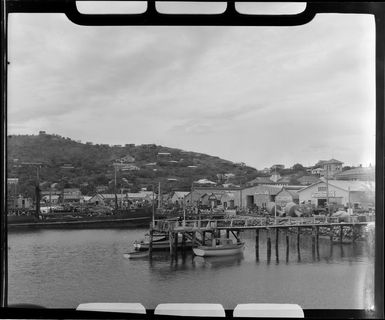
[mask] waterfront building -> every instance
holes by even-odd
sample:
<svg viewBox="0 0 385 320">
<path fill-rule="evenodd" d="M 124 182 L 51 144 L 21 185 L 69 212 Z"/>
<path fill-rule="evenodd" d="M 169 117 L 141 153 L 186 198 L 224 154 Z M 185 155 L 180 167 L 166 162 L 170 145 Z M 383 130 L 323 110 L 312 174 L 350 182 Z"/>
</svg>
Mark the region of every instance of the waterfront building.
<svg viewBox="0 0 385 320">
<path fill-rule="evenodd" d="M 200 201 L 201 205 L 210 207 L 211 208 L 215 208 L 223 203 L 221 201 L 222 193 L 206 193 L 201 196 Z"/>
<path fill-rule="evenodd" d="M 21 196 L 23 195 L 19 195 L 17 196 L 11 196 L 7 197 L 7 201 L 8 209 L 32 209 L 33 207 L 33 202 L 32 198 Z"/>
<path fill-rule="evenodd" d="M 136 193 L 132 193 L 102 194 L 98 193 L 91 197 L 88 201 L 88 203 L 98 205 L 115 206 L 115 198 L 120 206 L 126 206 L 131 203 L 140 203 L 142 204 L 149 203 L 157 198 L 156 194 L 151 191 L 147 192 L 142 192 Z"/>
<path fill-rule="evenodd" d="M 294 190 L 287 189 L 284 187 L 276 194 L 275 199 L 275 203 L 276 203 L 282 207 L 284 207 L 287 205 L 285 204 L 292 203 L 299 204 L 299 194 Z"/>
<path fill-rule="evenodd" d="M 172 204 L 181 205 L 183 204 L 185 196 L 189 194 L 191 192 L 177 191 L 173 191 L 171 195 L 170 196 L 170 201 Z"/>
<path fill-rule="evenodd" d="M 194 186 L 194 189 L 192 191 L 185 195 L 184 200 L 186 206 L 190 206 L 191 202 L 193 205 L 202 204 L 202 198 L 205 194 L 211 195 L 210 194 L 220 195 L 221 197 L 217 200 L 221 200 L 221 205 L 226 201 L 226 206 L 241 207 L 241 187 L 234 187 L 226 188 L 219 186 Z"/>
<path fill-rule="evenodd" d="M 224 209 L 234 209 L 235 207 L 235 202 L 236 196 L 234 192 L 225 192 L 222 196 L 220 200 L 221 200 L 222 206 L 223 204 Z"/>
<path fill-rule="evenodd" d="M 268 185 L 258 185 L 242 189 L 241 196 L 241 207 L 246 207 L 250 208 L 255 206 L 262 207 L 266 207 L 269 202 L 274 202 L 276 196 L 278 192 L 282 190 L 282 186 Z"/>
<path fill-rule="evenodd" d="M 375 192 L 374 182 L 353 181 L 333 180 L 327 180 L 321 177 L 320 181 L 297 191 L 299 195 L 299 202 L 301 203 L 312 204 L 318 207 L 324 207 L 327 203 L 328 199 L 330 204 L 342 205 L 348 207 L 367 209 L 374 206 L 374 190 Z"/>
</svg>

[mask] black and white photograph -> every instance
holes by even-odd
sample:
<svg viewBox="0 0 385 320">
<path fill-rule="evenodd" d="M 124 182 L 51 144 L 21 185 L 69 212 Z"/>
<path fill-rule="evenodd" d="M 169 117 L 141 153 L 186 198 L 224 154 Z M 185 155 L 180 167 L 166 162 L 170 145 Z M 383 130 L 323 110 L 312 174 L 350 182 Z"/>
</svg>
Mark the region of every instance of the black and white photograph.
<svg viewBox="0 0 385 320">
<path fill-rule="evenodd" d="M 191 304 L 190 315 L 201 314 L 192 307 L 199 304 L 208 315 L 223 316 L 226 309 L 243 316 L 254 313 L 247 308 L 265 309 L 263 315 L 302 317 L 305 309 L 341 309 L 374 310 L 375 279 L 376 171 L 376 23 L 372 14 L 317 13 L 309 22 L 292 26 L 192 25 L 78 25 L 62 13 L 16 13 L 8 14 L 6 153 L 7 284 L 9 305 L 27 304 L 50 308 L 109 311 L 158 309 L 160 315 L 177 304 Z M 123 13 L 140 14 L 146 12 L 148 3 L 139 1 L 76 1 L 77 10 L 82 14 Z M 158 1 L 156 11 L 165 14 L 222 14 L 226 9 L 227 2 L 186 3 Z M 306 10 L 306 3 L 240 3 L 235 3 L 235 10 L 241 14 L 296 15 Z"/>
</svg>

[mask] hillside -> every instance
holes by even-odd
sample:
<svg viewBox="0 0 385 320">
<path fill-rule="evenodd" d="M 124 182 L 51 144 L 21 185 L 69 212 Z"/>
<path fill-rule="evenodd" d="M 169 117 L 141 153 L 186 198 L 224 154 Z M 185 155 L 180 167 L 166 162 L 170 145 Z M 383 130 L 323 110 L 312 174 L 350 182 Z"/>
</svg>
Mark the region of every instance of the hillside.
<svg viewBox="0 0 385 320">
<path fill-rule="evenodd" d="M 156 145 L 141 145 L 127 144 L 123 146 L 114 146 L 84 143 L 52 134 L 40 134 L 38 135 L 16 135 L 8 136 L 8 177 L 19 178 L 19 192 L 32 195 L 36 179 L 36 168 L 32 165 L 26 163 L 43 163 L 39 173 L 42 190 L 46 189 L 55 182 L 58 189 L 66 187 L 80 187 L 84 194 L 95 194 L 97 186 L 106 186 L 112 192 L 116 166 L 117 187 L 129 189 L 132 193 L 144 187 L 149 190 L 160 182 L 164 191 L 177 190 L 190 190 L 193 181 L 205 178 L 216 182 L 242 184 L 256 177 L 258 173 L 256 169 L 204 154 Z"/>
</svg>

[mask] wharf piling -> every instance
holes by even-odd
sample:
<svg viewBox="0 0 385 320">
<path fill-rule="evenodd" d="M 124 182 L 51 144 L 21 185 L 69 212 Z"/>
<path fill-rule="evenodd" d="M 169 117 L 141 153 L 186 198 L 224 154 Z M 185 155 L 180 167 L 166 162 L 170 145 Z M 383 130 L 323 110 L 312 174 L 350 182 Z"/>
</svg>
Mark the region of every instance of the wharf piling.
<svg viewBox="0 0 385 320">
<path fill-rule="evenodd" d="M 297 227 L 297 255 L 298 261 L 301 261 L 300 248 L 300 231 L 301 233 L 300 227 Z"/>
<path fill-rule="evenodd" d="M 273 220 L 265 217 L 236 217 L 221 219 L 191 220 L 178 221 L 172 220 L 155 220 L 150 228 L 150 242 L 149 249 L 151 258 L 153 251 L 153 243 L 154 233 L 159 234 L 168 235 L 170 243 L 169 247 L 171 256 L 176 257 L 178 253 L 178 245 L 183 254 L 187 247 L 187 240 L 191 241 L 193 246 L 205 245 L 216 237 L 225 237 L 229 239 L 231 233 L 233 238 L 240 242 L 240 233 L 247 230 L 255 230 L 255 252 L 256 260 L 259 261 L 260 249 L 260 230 L 266 231 L 267 258 L 269 263 L 271 258 L 271 240 L 273 228 L 275 231 L 275 254 L 277 262 L 279 261 L 279 255 L 280 233 L 287 239 L 281 243 L 286 243 L 286 263 L 289 259 L 290 245 L 289 233 L 293 232 L 296 237 L 296 244 L 298 261 L 301 261 L 301 254 L 300 250 L 301 242 L 301 233 L 310 234 L 311 238 L 311 247 L 313 259 L 319 259 L 319 239 L 320 235 L 329 235 L 331 245 L 335 240 L 342 244 L 345 236 L 349 239 L 352 235 L 352 243 L 359 236 L 360 228 L 368 224 L 358 220 L 340 221 L 334 217 L 315 217 L 304 218 L 278 217 Z M 181 241 L 177 240 L 180 233 Z"/>
<path fill-rule="evenodd" d="M 290 262 L 289 261 L 289 234 L 287 228 L 286 230 L 286 263 Z"/>
<path fill-rule="evenodd" d="M 267 229 L 267 258 L 268 262 L 270 262 L 271 254 L 271 236 L 270 231 L 271 233 L 270 229 Z"/>
<path fill-rule="evenodd" d="M 259 261 L 259 229 L 256 229 L 255 240 L 255 248 L 256 260 Z"/>
<path fill-rule="evenodd" d="M 278 263 L 279 259 L 279 253 L 278 249 L 279 245 L 279 228 L 276 228 L 275 233 L 275 248 L 276 260 Z"/>
</svg>

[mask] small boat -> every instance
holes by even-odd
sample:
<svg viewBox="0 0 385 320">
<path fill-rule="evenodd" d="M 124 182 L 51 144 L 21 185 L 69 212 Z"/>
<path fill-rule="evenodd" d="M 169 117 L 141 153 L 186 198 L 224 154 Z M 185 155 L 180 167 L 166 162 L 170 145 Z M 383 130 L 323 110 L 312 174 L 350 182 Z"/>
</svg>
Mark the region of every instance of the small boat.
<svg viewBox="0 0 385 320">
<path fill-rule="evenodd" d="M 195 255 L 204 257 L 211 256 L 219 256 L 236 255 L 242 252 L 244 248 L 245 242 L 239 242 L 235 243 L 230 239 L 213 239 L 213 246 L 199 246 L 196 248 L 192 248 Z"/>
<path fill-rule="evenodd" d="M 149 251 L 148 250 L 146 251 L 133 251 L 128 253 L 124 253 L 123 256 L 128 259 L 135 259 L 147 257 L 149 255 Z"/>
<path fill-rule="evenodd" d="M 154 237 L 152 245 L 152 249 L 155 250 L 162 250 L 169 249 L 170 247 L 170 242 L 168 236 L 163 236 L 156 238 Z M 135 250 L 149 250 L 149 243 L 150 243 L 149 239 L 144 239 L 146 240 L 136 241 L 134 242 L 134 246 Z M 188 249 L 192 247 L 192 241 L 188 239 L 186 239 L 185 245 Z M 178 243 L 178 247 L 182 245 L 181 235 L 180 237 L 179 235 Z"/>
</svg>

